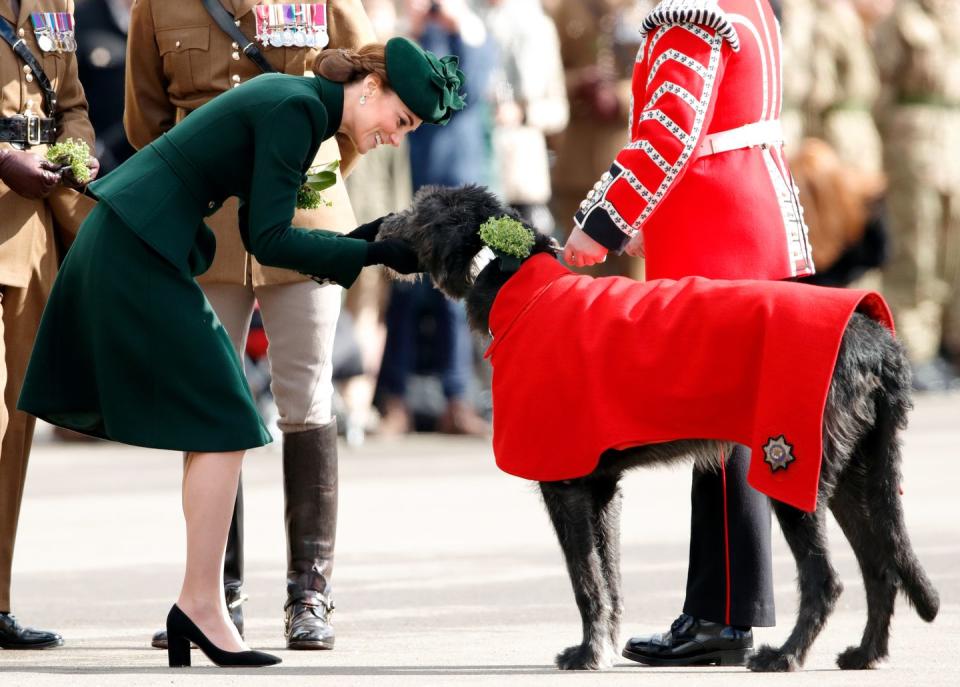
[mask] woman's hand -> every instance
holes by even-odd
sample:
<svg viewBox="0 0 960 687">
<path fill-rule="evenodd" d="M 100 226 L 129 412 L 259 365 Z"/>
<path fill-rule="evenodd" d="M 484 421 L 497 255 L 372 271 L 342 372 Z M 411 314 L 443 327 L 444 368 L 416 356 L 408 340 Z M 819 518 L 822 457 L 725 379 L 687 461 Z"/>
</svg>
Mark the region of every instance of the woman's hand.
<svg viewBox="0 0 960 687">
<path fill-rule="evenodd" d="M 578 227 L 571 234 L 564 248 L 564 260 L 568 265 L 576 267 L 589 266 L 604 262 L 607 254 L 607 248 L 594 240 Z"/>
<path fill-rule="evenodd" d="M 360 239 L 369 242 L 375 241 L 381 225 L 386 218 L 393 215 L 389 214 L 372 221 L 358 226 L 358 227 L 344 236 L 351 238 Z"/>
<path fill-rule="evenodd" d="M 375 241 L 367 245 L 368 251 L 364 266 L 381 264 L 403 275 L 415 273 L 422 271 L 417 254 L 408 244 L 399 239 L 386 239 L 379 241 Z"/>
</svg>

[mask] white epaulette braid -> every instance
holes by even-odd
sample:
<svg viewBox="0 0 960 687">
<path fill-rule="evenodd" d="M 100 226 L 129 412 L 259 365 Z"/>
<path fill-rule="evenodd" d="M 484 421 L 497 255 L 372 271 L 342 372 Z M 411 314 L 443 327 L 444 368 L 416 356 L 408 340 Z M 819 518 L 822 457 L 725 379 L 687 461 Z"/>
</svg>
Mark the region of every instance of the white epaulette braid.
<svg viewBox="0 0 960 687">
<path fill-rule="evenodd" d="M 709 27 L 715 30 L 728 42 L 735 51 L 739 51 L 739 36 L 723 10 L 718 5 L 716 0 L 662 0 L 647 16 L 642 23 L 641 35 L 644 37 L 658 26 L 664 26 L 684 24 L 695 24 Z"/>
</svg>

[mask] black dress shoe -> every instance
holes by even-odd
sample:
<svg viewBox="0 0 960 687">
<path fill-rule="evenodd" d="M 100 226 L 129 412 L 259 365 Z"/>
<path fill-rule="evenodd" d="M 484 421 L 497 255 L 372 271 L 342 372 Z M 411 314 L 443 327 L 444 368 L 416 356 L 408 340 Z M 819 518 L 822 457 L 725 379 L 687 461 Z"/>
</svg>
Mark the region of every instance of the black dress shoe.
<svg viewBox="0 0 960 687">
<path fill-rule="evenodd" d="M 329 650 L 334 648 L 335 632 L 330 620 L 334 607 L 332 600 L 317 592 L 300 590 L 295 584 L 288 583 L 288 599 L 285 605 L 285 633 L 287 641 L 287 648 L 293 650 Z"/>
<path fill-rule="evenodd" d="M 630 638 L 622 653 L 624 657 L 650 666 L 674 666 L 707 665 L 734 666 L 744 665 L 752 652 L 753 638 L 751 629 L 740 630 L 728 625 L 699 620 L 687 614 L 682 614 L 671 626 L 668 633 Z"/>
<path fill-rule="evenodd" d="M 21 626 L 10 613 L 4 612 L 0 614 L 0 649 L 7 650 L 28 650 L 45 649 L 63 645 L 63 638 L 56 633 Z"/>
<path fill-rule="evenodd" d="M 237 628 L 242 639 L 244 636 L 244 626 L 243 613 L 241 605 L 249 598 L 237 588 L 229 587 L 225 587 L 225 597 L 230 617 Z M 164 629 L 156 632 L 152 637 L 151 642 L 151 647 L 163 650 L 168 649 L 168 642 L 167 631 Z M 191 648 L 197 648 L 193 644 Z"/>
</svg>

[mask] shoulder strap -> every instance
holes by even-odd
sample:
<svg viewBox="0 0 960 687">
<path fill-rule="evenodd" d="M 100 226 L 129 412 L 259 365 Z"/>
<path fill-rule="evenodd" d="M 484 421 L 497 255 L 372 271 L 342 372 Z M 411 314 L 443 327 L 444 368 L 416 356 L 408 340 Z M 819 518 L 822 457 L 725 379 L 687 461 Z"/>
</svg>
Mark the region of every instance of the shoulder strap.
<svg viewBox="0 0 960 687">
<path fill-rule="evenodd" d="M 202 0 L 204 7 L 220 28 L 240 46 L 243 53 L 264 73 L 272 73 L 277 71 L 270 64 L 255 43 L 245 36 L 235 23 L 235 17 L 223 7 L 219 0 Z"/>
<path fill-rule="evenodd" d="M 25 64 L 29 66 L 44 94 L 49 117 L 55 117 L 57 108 L 57 96 L 50 81 L 39 62 L 29 49 L 23 39 L 17 36 L 13 25 L 6 18 L 0 17 L 0 35 L 10 45 L 14 52 Z"/>
</svg>

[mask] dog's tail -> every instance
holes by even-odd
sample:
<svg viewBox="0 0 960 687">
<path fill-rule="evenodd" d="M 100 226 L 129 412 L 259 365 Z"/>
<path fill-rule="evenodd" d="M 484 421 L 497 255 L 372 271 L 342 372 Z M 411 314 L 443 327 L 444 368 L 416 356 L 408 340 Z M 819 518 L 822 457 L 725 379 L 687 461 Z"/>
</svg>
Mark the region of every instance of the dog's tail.
<svg viewBox="0 0 960 687">
<path fill-rule="evenodd" d="M 869 501 L 878 507 L 873 511 L 872 524 L 881 538 L 891 542 L 893 563 L 899 578 L 901 588 L 922 619 L 930 623 L 939 611 L 939 596 L 917 558 L 906 530 L 903 514 L 900 484 L 901 480 L 901 449 L 898 437 L 907 424 L 907 415 L 912 406 L 910 391 L 912 387 L 911 371 L 903 347 L 890 336 L 885 340 L 881 378 L 881 388 L 876 398 L 876 422 L 874 430 L 872 453 L 881 464 L 870 470 L 867 489 L 871 492 Z"/>
</svg>

